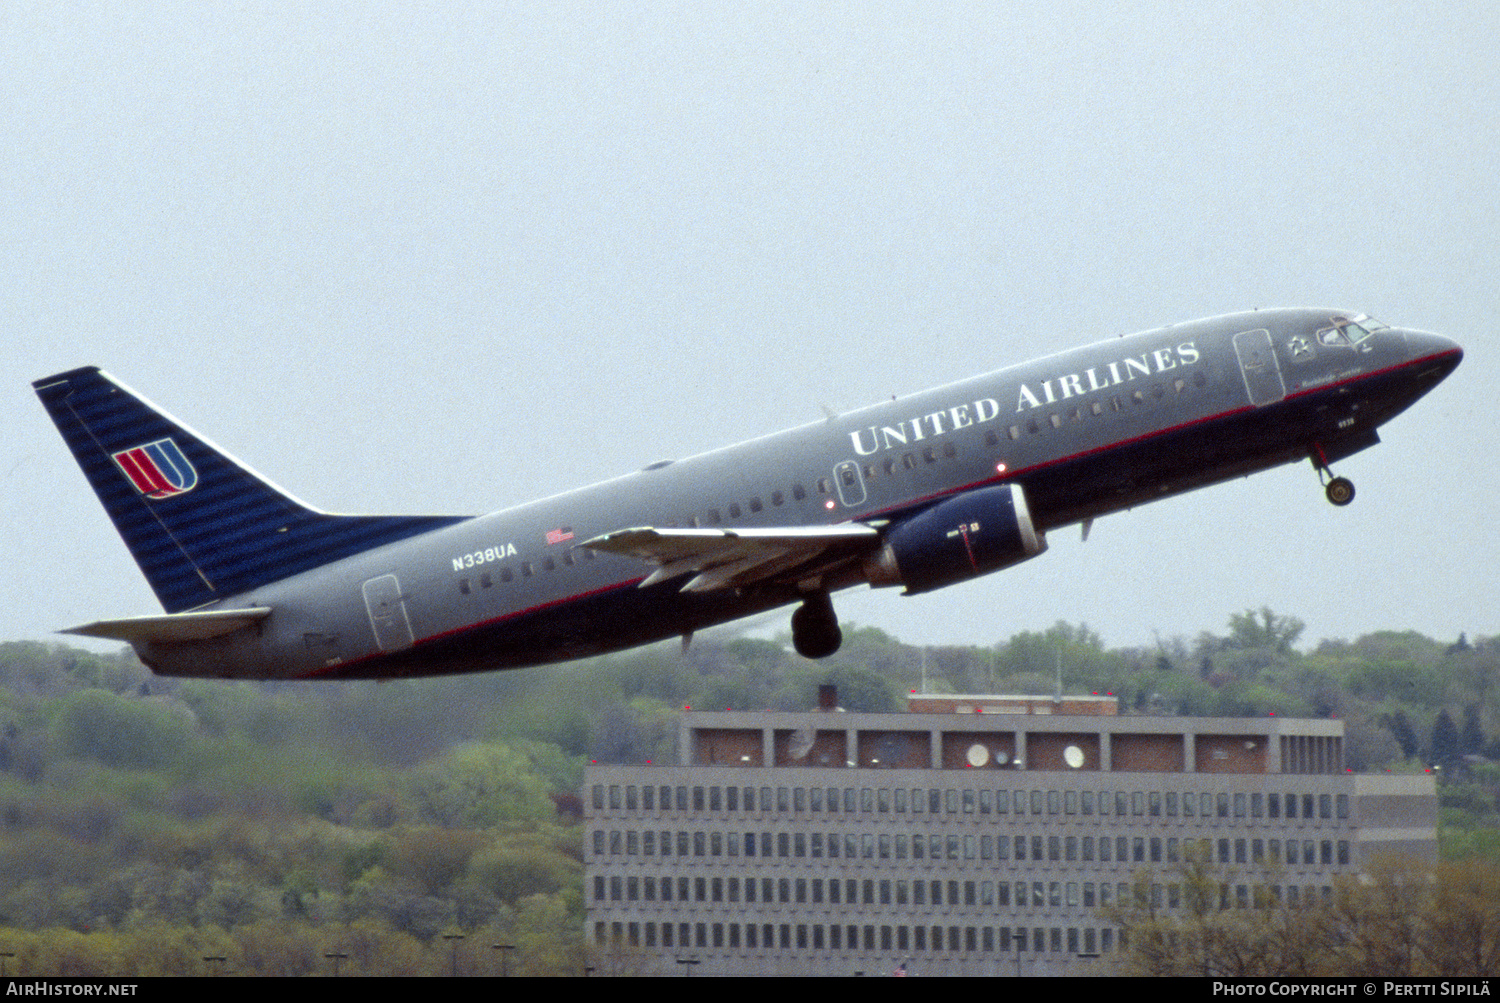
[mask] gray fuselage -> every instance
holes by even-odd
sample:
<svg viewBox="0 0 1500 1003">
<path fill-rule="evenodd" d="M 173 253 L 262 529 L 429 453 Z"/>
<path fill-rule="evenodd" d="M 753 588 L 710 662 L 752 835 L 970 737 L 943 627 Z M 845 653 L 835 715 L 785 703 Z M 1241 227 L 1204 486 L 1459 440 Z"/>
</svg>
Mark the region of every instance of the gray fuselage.
<svg viewBox="0 0 1500 1003">
<path fill-rule="evenodd" d="M 1372 324 L 1339 327 L 1352 316 L 1328 310 L 1286 309 L 1224 316 L 1111 339 L 636 473 L 414 536 L 222 600 L 225 607 L 271 606 L 273 613 L 257 628 L 194 645 L 149 645 L 153 668 L 168 674 L 354 678 L 521 667 L 609 651 L 674 636 L 799 600 L 798 591 L 783 581 L 692 595 L 670 581 L 637 588 L 651 568 L 632 558 L 579 547 L 580 542 L 625 527 L 780 527 L 862 522 L 888 527 L 963 492 L 1006 482 L 1022 485 L 1038 530 L 1044 531 L 1308 456 L 1320 467 L 1376 442 L 1375 429 L 1424 394 L 1458 364 L 1462 350 L 1441 336 Z M 823 587 L 836 590 L 870 580 L 858 560 L 821 570 Z"/>
</svg>

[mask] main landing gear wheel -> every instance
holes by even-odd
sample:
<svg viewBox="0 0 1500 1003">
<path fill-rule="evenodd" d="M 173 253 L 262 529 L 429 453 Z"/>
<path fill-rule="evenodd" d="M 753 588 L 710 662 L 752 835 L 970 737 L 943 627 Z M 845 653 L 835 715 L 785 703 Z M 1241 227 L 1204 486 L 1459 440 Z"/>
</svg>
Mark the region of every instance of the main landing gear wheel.
<svg viewBox="0 0 1500 1003">
<path fill-rule="evenodd" d="M 803 603 L 793 615 L 791 621 L 794 649 L 802 656 L 811 659 L 820 659 L 831 655 L 839 649 L 843 637 L 829 595 L 824 592 L 806 594 Z"/>
<path fill-rule="evenodd" d="M 1334 505 L 1342 507 L 1348 505 L 1355 498 L 1355 487 L 1349 479 L 1337 476 L 1326 485 L 1325 491 L 1328 501 Z"/>
</svg>

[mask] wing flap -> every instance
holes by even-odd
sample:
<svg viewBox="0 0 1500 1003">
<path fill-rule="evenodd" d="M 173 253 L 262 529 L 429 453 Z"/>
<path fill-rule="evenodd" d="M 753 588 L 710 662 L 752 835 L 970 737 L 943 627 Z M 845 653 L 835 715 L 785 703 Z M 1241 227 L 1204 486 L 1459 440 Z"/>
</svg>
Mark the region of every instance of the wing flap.
<svg viewBox="0 0 1500 1003">
<path fill-rule="evenodd" d="M 133 617 L 89 623 L 59 631 L 64 633 L 125 641 L 132 644 L 149 642 L 178 643 L 207 640 L 256 624 L 271 614 L 269 606 L 246 609 L 219 610 Z"/>
<path fill-rule="evenodd" d="M 780 574 L 816 562 L 851 557 L 874 547 L 881 538 L 878 529 L 862 523 L 848 523 L 829 526 L 736 528 L 732 529 L 635 527 L 608 533 L 585 541 L 580 545 L 597 551 L 628 556 L 657 566 L 639 585 L 645 587 L 690 574 L 694 576 L 681 587 L 681 591 L 702 592 L 725 588 L 737 588 L 773 580 Z"/>
</svg>

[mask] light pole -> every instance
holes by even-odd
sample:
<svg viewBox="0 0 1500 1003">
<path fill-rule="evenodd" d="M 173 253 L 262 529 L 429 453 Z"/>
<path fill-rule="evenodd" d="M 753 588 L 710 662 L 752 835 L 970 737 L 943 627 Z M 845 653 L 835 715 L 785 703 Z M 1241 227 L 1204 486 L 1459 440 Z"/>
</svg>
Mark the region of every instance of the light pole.
<svg viewBox="0 0 1500 1003">
<path fill-rule="evenodd" d="M 460 934 L 443 934 L 443 939 L 449 942 L 451 946 L 451 956 L 450 977 L 456 977 L 456 956 L 458 941 L 464 940 L 466 935 Z"/>
</svg>

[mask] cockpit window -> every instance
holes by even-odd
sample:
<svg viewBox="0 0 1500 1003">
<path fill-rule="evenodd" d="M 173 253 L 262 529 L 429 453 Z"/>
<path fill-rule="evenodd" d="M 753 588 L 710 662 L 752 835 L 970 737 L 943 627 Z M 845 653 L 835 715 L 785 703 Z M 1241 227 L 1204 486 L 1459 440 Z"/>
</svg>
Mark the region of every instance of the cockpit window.
<svg viewBox="0 0 1500 1003">
<path fill-rule="evenodd" d="M 1360 314 L 1353 317 L 1336 316 L 1331 319 L 1330 326 L 1320 329 L 1317 333 L 1318 344 L 1330 347 L 1358 346 L 1373 336 L 1375 332 L 1386 329 L 1386 325 L 1364 314 Z"/>
</svg>

